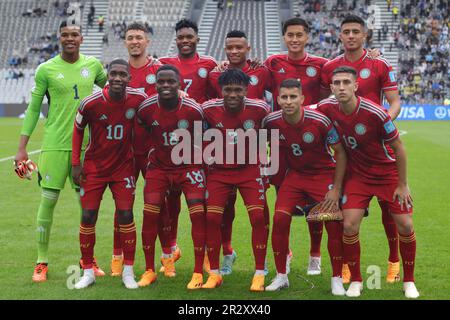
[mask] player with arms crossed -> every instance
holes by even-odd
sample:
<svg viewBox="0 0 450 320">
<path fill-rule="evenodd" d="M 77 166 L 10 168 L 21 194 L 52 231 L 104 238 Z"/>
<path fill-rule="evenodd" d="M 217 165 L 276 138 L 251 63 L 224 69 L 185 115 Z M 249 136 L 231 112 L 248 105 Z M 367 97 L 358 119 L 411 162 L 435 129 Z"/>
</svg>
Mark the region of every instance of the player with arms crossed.
<svg viewBox="0 0 450 320">
<path fill-rule="evenodd" d="M 185 196 L 192 225 L 191 233 L 194 245 L 195 264 L 193 276 L 186 288 L 191 289 L 200 289 L 203 283 L 203 261 L 205 253 L 205 212 L 204 208 L 205 194 L 205 179 L 202 166 L 195 164 L 192 160 L 188 163 L 182 159 L 181 163 L 177 163 L 179 155 L 172 151 L 180 142 L 184 144 L 188 143 L 177 132 L 178 128 L 186 130 L 194 137 L 194 123 L 199 122 L 202 128 L 203 113 L 200 107 L 193 99 L 180 97 L 178 91 L 180 87 L 180 75 L 178 69 L 171 65 L 164 65 L 158 69 L 156 76 L 156 87 L 158 94 L 149 98 L 140 105 L 137 116 L 146 128 L 151 131 L 155 149 L 149 155 L 149 164 L 146 174 L 146 181 L 144 191 L 144 214 L 148 222 L 144 227 L 143 231 L 151 235 L 149 244 L 153 259 L 148 270 L 152 272 L 152 276 L 148 278 L 152 284 L 157 278 L 154 267 L 154 254 L 155 242 L 157 234 L 161 208 L 168 190 L 181 189 Z M 164 276 L 169 277 L 176 277 L 173 254 L 163 254 L 162 262 L 164 267 Z M 190 143 L 188 147 L 194 147 Z"/>
<path fill-rule="evenodd" d="M 360 297 L 363 285 L 360 269 L 360 253 L 359 230 L 364 213 L 373 195 L 388 204 L 389 212 L 392 216 L 398 228 L 404 275 L 403 280 L 403 286 L 406 298 L 417 298 L 419 294 L 414 283 L 414 271 L 416 248 L 416 241 L 412 217 L 412 200 L 407 182 L 406 153 L 396 128 L 386 110 L 377 104 L 354 94 L 358 91 L 357 73 L 354 68 L 346 66 L 340 66 L 333 71 L 331 90 L 335 97 L 321 101 L 316 108 L 331 119 L 344 142 L 348 157 L 348 165 L 342 201 L 344 220 L 344 234 L 343 238 L 344 260 L 348 262 L 351 274 L 351 283 L 346 293 L 349 297 Z"/>
<path fill-rule="evenodd" d="M 321 113 L 301 104 L 304 98 L 300 82 L 296 79 L 286 79 L 281 83 L 277 100 L 281 110 L 272 113 L 263 120 L 264 127 L 270 130 L 277 129 L 280 135 L 280 149 L 285 149 L 283 154 L 287 155 L 288 172 L 277 195 L 272 235 L 272 243 L 277 271 L 277 276 L 270 285 L 266 287 L 266 291 L 274 291 L 289 287 L 289 282 L 286 272 L 286 259 L 289 249 L 289 240 L 291 220 L 296 205 L 299 204 L 303 207 L 324 200 L 323 208 L 330 208 L 339 209 L 339 203 L 346 166 L 346 156 L 344 148 L 340 142 L 339 135 L 329 119 Z M 342 221 L 326 221 L 325 226 L 328 233 L 328 247 L 333 273 L 331 281 L 332 295 L 346 295 L 341 276 L 342 266 Z M 335 161 L 330 153 L 329 147 L 333 148 Z"/>
<path fill-rule="evenodd" d="M 103 88 L 107 79 L 102 65 L 96 58 L 84 55 L 79 52 L 83 38 L 80 25 L 70 25 L 65 21 L 60 24 L 59 31 L 59 39 L 62 49 L 61 53 L 38 67 L 35 76 L 35 86 L 31 92 L 32 96 L 22 127 L 18 151 L 15 157 L 15 164 L 28 159 L 26 147 L 38 121 L 44 96 L 48 97 L 49 105 L 48 119 L 45 124 L 43 140 L 39 162 L 39 184 L 42 190 L 41 199 L 37 215 L 37 231 L 38 253 L 37 264 L 32 278 L 33 282 L 42 282 L 47 280 L 48 264 L 48 249 L 54 210 L 61 190 L 62 190 L 68 177 L 73 188 L 78 192 L 78 188 L 73 182 L 70 170 L 71 166 L 73 121 L 81 100 L 92 93 L 95 84 Z M 97 267 L 94 260 L 94 269 L 98 277 L 105 274 Z"/>
<path fill-rule="evenodd" d="M 333 70 L 340 66 L 349 66 L 354 68 L 357 72 L 358 91 L 355 94 L 370 100 L 381 106 L 384 94 L 390 106 L 388 113 L 394 121 L 400 112 L 400 98 L 394 70 L 385 58 L 380 56 L 376 57 L 372 57 L 364 47 L 367 36 L 366 26 L 364 20 L 357 16 L 349 15 L 341 23 L 340 39 L 344 47 L 344 53 L 324 65 L 321 76 L 321 86 L 323 91 L 327 91 L 329 96 Z M 386 281 L 392 283 L 400 280 L 400 271 L 398 234 L 396 224 L 389 211 L 388 203 L 379 200 L 379 204 L 382 212 L 382 221 L 388 241 L 389 247 L 389 252 L 387 276 Z M 343 276 L 345 284 L 350 281 L 350 273 L 346 264 L 344 264 Z"/>
<path fill-rule="evenodd" d="M 73 137 L 72 174 L 74 182 L 81 186 L 80 192 L 82 208 L 82 215 L 80 227 L 80 247 L 82 255 L 84 272 L 82 277 L 75 285 L 76 290 L 86 288 L 95 282 L 95 276 L 93 268 L 93 255 L 95 243 L 95 228 L 102 196 L 107 186 L 111 189 L 115 203 L 124 259 L 124 268 L 121 279 L 128 290 L 138 288 L 134 275 L 133 268 L 136 244 L 136 230 L 133 215 L 133 206 L 135 193 L 134 162 L 132 143 L 136 109 L 147 98 L 146 94 L 134 89 L 127 87 L 130 76 L 128 63 L 121 59 L 116 59 L 109 64 L 108 75 L 108 86 L 101 91 L 85 98 L 81 103 L 75 121 Z M 89 126 L 89 143 L 87 147 L 83 163 L 80 163 L 81 149 L 85 126 Z"/>
<path fill-rule="evenodd" d="M 252 291 L 264 291 L 264 267 L 268 236 L 268 222 L 264 213 L 266 203 L 264 182 L 261 176 L 259 158 L 254 165 L 249 162 L 250 157 L 249 144 L 254 142 L 245 143 L 247 135 L 256 132 L 255 139 L 264 117 L 268 114 L 270 108 L 264 101 L 246 98 L 250 77 L 239 68 L 230 68 L 221 74 L 219 78 L 223 99 L 216 99 L 205 102 L 202 106 L 208 125 L 220 131 L 223 143 L 221 150 L 216 150 L 215 157 L 207 176 L 208 191 L 207 208 L 207 245 L 211 271 L 208 279 L 203 288 L 211 289 L 222 285 L 223 278 L 219 271 L 219 262 L 221 242 L 221 228 L 223 212 L 230 194 L 237 188 L 240 192 L 246 206 L 252 227 L 252 246 L 255 259 L 255 272 L 250 289 Z M 240 143 L 245 145 L 245 155 L 238 154 Z M 232 164 L 225 160 L 230 151 L 234 156 Z M 242 164 L 236 160 L 241 156 L 245 157 Z"/>
</svg>

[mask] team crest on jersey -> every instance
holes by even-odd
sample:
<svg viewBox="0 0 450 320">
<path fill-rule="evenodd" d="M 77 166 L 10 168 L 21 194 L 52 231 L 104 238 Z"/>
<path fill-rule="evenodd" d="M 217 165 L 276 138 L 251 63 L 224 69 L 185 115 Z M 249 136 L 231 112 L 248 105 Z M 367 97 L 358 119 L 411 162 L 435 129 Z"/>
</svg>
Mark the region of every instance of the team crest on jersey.
<svg viewBox="0 0 450 320">
<path fill-rule="evenodd" d="M 206 78 L 208 74 L 207 70 L 205 68 L 202 68 L 198 69 L 198 75 L 202 78 Z"/>
<path fill-rule="evenodd" d="M 310 77 L 314 77 L 317 75 L 317 71 L 316 68 L 315 68 L 311 66 L 306 69 L 306 74 Z"/>
<path fill-rule="evenodd" d="M 90 72 L 89 71 L 87 68 L 82 68 L 80 72 L 81 76 L 85 78 L 89 77 Z"/>
<path fill-rule="evenodd" d="M 256 86 L 258 84 L 259 80 L 257 76 L 253 75 L 250 77 L 250 84 L 254 86 Z"/>
<path fill-rule="evenodd" d="M 131 108 L 127 110 L 125 114 L 125 117 L 128 119 L 133 119 L 133 118 L 135 115 L 135 109 Z"/>
<path fill-rule="evenodd" d="M 156 82 L 156 78 L 155 74 L 149 74 L 148 76 L 147 74 L 146 81 L 149 84 L 155 84 Z"/>
<path fill-rule="evenodd" d="M 187 120 L 183 119 L 181 120 L 179 120 L 177 126 L 178 124 L 178 128 L 181 129 L 187 129 L 189 126 L 189 124 Z"/>
<path fill-rule="evenodd" d="M 243 125 L 243 127 L 245 130 L 252 129 L 254 128 L 255 124 L 253 120 L 246 120 Z"/>
<path fill-rule="evenodd" d="M 314 136 L 311 132 L 307 132 L 303 134 L 303 141 L 306 143 L 312 143 L 314 140 Z"/>
<path fill-rule="evenodd" d="M 367 68 L 365 68 L 361 70 L 359 74 L 362 79 L 366 79 L 369 78 L 371 73 L 369 69 Z"/>
<path fill-rule="evenodd" d="M 366 129 L 365 125 L 364 125 L 360 123 L 359 123 L 355 125 L 355 132 L 359 135 L 364 135 L 366 133 Z"/>
</svg>

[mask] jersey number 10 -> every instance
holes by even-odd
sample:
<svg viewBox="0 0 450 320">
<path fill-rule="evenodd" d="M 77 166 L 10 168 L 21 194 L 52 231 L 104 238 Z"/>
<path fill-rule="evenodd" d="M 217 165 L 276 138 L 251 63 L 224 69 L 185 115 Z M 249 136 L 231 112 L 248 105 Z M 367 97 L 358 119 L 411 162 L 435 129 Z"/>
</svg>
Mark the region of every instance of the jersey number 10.
<svg viewBox="0 0 450 320">
<path fill-rule="evenodd" d="M 107 132 L 108 130 L 107 137 L 105 137 L 109 140 L 121 140 L 123 137 L 123 125 L 120 125 L 120 124 L 113 127 L 112 125 L 107 126 Z"/>
</svg>

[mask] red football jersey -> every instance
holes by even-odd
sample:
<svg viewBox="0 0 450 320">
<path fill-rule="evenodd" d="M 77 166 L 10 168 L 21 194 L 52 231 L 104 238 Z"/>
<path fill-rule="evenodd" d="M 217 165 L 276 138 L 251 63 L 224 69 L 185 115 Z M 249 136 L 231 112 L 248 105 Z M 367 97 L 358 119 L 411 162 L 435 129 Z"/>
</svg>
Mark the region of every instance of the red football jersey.
<svg viewBox="0 0 450 320">
<path fill-rule="evenodd" d="M 128 85 L 133 88 L 140 90 L 142 92 L 144 92 L 149 96 L 156 94 L 156 72 L 162 64 L 156 59 L 149 57 L 148 62 L 145 66 L 139 68 L 135 68 L 130 65 L 130 71 L 131 77 L 130 81 Z M 152 145 L 150 133 L 146 129 L 139 125 L 136 120 L 134 140 L 133 143 L 134 151 L 135 155 L 147 155 Z"/>
<path fill-rule="evenodd" d="M 300 60 L 294 60 L 289 58 L 287 54 L 278 54 L 268 57 L 264 64 L 270 70 L 272 77 L 272 88 L 274 111 L 276 111 L 280 109 L 277 102 L 277 98 L 279 93 L 279 87 L 282 81 L 288 78 L 300 79 L 302 87 L 303 95 L 305 96 L 304 105 L 309 105 L 317 103 L 320 101 L 320 83 L 321 71 L 323 67 L 328 60 L 324 58 L 316 56 L 306 53 L 306 56 Z"/>
<path fill-rule="evenodd" d="M 357 175 L 369 183 L 383 183 L 397 181 L 398 175 L 394 152 L 388 143 L 398 138 L 399 134 L 391 118 L 385 109 L 369 100 L 358 96 L 357 108 L 352 114 L 346 115 L 341 111 L 338 101 L 334 98 L 322 100 L 316 108 L 332 120 L 334 125 L 341 137 L 348 155 L 348 173 Z"/>
<path fill-rule="evenodd" d="M 321 87 L 330 89 L 332 74 L 335 69 L 340 66 L 349 66 L 355 68 L 358 74 L 357 80 L 359 85 L 356 94 L 365 98 L 371 100 L 377 104 L 381 105 L 383 96 L 383 92 L 395 90 L 398 90 L 395 72 L 387 60 L 382 57 L 371 58 L 365 49 L 363 56 L 359 60 L 352 62 L 346 60 L 344 54 L 339 56 L 325 64 L 322 70 L 321 79 Z"/>
<path fill-rule="evenodd" d="M 236 113 L 229 112 L 224 106 L 224 99 L 215 99 L 205 102 L 202 107 L 206 121 L 209 127 L 220 130 L 223 138 L 223 145 L 222 154 L 215 154 L 216 160 L 223 163 L 217 164 L 213 164 L 213 167 L 222 168 L 238 168 L 248 165 L 251 158 L 249 154 L 249 144 L 255 142 L 249 141 L 246 137 L 245 148 L 245 154 L 240 153 L 238 147 L 241 143 L 238 142 L 238 135 L 235 129 L 241 129 L 245 131 L 253 129 L 256 131 L 256 137 L 258 137 L 258 130 L 262 125 L 262 121 L 270 111 L 270 107 L 263 100 L 245 98 L 244 103 L 244 107 L 240 112 Z M 232 163 L 227 163 L 227 151 L 230 155 L 234 149 L 234 158 Z M 238 156 L 241 161 L 242 163 L 238 163 Z M 256 159 L 257 165 L 260 159 Z"/>
<path fill-rule="evenodd" d="M 333 145 L 340 142 L 339 136 L 330 119 L 318 111 L 305 107 L 301 120 L 295 125 L 290 124 L 284 120 L 282 110 L 277 111 L 270 114 L 265 118 L 263 123 L 264 127 L 270 130 L 275 129 L 279 129 L 279 147 L 284 151 L 282 154 L 287 156 L 287 162 L 289 168 L 297 171 L 303 175 L 312 175 L 332 173 L 335 166 L 335 162 L 330 152 L 329 145 Z"/>
<path fill-rule="evenodd" d="M 80 104 L 75 121 L 74 129 L 83 132 L 86 126 L 89 126 L 89 142 L 86 148 L 83 166 L 83 173 L 86 175 L 95 175 L 95 177 L 105 178 L 114 177 L 114 172 L 119 172 L 124 169 L 132 169 L 131 174 L 133 174 L 133 149 L 132 144 L 135 116 L 138 106 L 147 98 L 146 94 L 134 89 L 127 87 L 125 100 L 117 102 L 111 99 L 108 94 L 108 85 L 103 90 L 86 97 Z M 73 157 L 72 164 L 76 165 L 80 163 L 81 142 L 74 139 Z M 79 133 L 75 136 L 79 137 Z"/>
<path fill-rule="evenodd" d="M 212 57 L 196 54 L 192 59 L 183 59 L 178 55 L 160 58 L 160 62 L 164 64 L 170 64 L 176 66 L 180 72 L 181 80 L 181 89 L 185 91 L 190 96 L 188 97 L 195 100 L 199 103 L 204 103 L 207 99 L 207 93 L 206 95 L 208 80 L 208 74 L 217 66 L 217 62 Z"/>
<path fill-rule="evenodd" d="M 250 78 L 250 82 L 247 91 L 247 97 L 253 99 L 264 99 L 264 94 L 265 90 L 271 90 L 271 73 L 266 67 L 262 66 L 258 68 L 254 69 L 250 68 L 250 64 L 247 62 L 246 66 L 242 69 Z M 218 71 L 213 71 L 209 73 L 208 82 L 208 96 L 211 98 L 223 98 L 222 93 L 220 85 L 219 87 L 218 79 L 222 72 Z"/>
<path fill-rule="evenodd" d="M 189 131 L 191 135 L 191 142 L 194 143 L 194 122 L 198 121 L 202 130 L 203 113 L 200 106 L 193 99 L 187 98 L 180 98 L 178 108 L 172 111 L 168 111 L 159 105 L 158 95 L 154 95 L 143 102 L 138 110 L 138 118 L 146 127 L 151 129 L 155 150 L 149 154 L 149 165 L 157 168 L 163 169 L 186 168 L 194 164 L 192 160 L 190 164 L 174 164 L 171 158 L 172 154 L 172 149 L 180 142 L 180 138 L 173 132 L 178 129 L 185 129 Z"/>
</svg>

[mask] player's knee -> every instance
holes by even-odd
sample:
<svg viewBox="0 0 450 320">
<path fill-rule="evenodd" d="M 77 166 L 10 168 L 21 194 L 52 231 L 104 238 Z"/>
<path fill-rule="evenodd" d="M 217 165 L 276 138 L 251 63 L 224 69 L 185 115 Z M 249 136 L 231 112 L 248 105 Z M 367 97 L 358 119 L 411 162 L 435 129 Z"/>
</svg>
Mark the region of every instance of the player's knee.
<svg viewBox="0 0 450 320">
<path fill-rule="evenodd" d="M 131 210 L 118 210 L 117 212 L 118 218 L 118 222 L 123 225 L 126 224 L 131 224 L 133 221 L 133 211 Z"/>
<path fill-rule="evenodd" d="M 83 208 L 82 213 L 81 222 L 84 224 L 88 224 L 92 225 L 96 223 L 98 215 L 98 210 L 84 209 Z"/>
<path fill-rule="evenodd" d="M 411 234 L 414 230 L 414 228 L 412 220 L 407 220 L 405 221 L 401 221 L 401 222 L 397 224 L 398 232 L 403 235 L 407 235 Z"/>
<path fill-rule="evenodd" d="M 356 222 L 347 220 L 346 222 L 344 219 L 343 227 L 343 231 L 345 235 L 353 235 L 359 232 L 359 224 Z"/>
<path fill-rule="evenodd" d="M 276 211 L 273 220 L 273 228 L 274 232 L 279 232 L 287 229 L 290 225 L 290 216 L 284 213 L 281 213 Z"/>
</svg>

